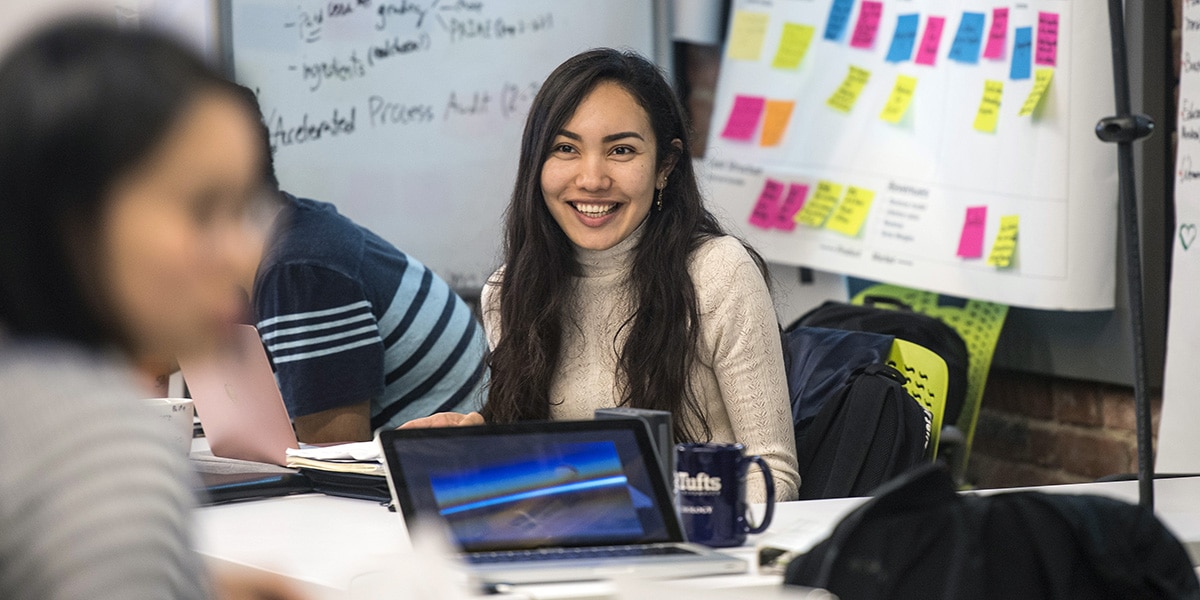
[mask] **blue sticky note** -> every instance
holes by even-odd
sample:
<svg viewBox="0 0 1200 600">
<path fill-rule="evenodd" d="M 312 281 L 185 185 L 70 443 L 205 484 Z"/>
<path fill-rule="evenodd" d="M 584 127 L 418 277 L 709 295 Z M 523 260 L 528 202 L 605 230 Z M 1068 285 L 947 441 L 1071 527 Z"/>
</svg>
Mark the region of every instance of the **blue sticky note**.
<svg viewBox="0 0 1200 600">
<path fill-rule="evenodd" d="M 903 62 L 909 60 L 916 40 L 919 23 L 919 14 L 906 14 L 898 16 L 897 24 L 886 59 L 889 62 Z"/>
<path fill-rule="evenodd" d="M 977 64 L 984 33 L 984 25 L 986 17 L 984 13 L 964 12 L 947 58 L 954 61 L 973 64 Z"/>
<path fill-rule="evenodd" d="M 843 36 L 848 24 L 853 7 L 854 0 L 834 0 L 830 10 L 824 33 L 824 39 L 834 41 L 839 41 Z"/>
<path fill-rule="evenodd" d="M 1032 27 L 1022 27 L 1015 30 L 1014 41 L 1010 74 L 1010 79 L 1016 80 L 1029 79 L 1031 75 L 1032 43 Z"/>
</svg>

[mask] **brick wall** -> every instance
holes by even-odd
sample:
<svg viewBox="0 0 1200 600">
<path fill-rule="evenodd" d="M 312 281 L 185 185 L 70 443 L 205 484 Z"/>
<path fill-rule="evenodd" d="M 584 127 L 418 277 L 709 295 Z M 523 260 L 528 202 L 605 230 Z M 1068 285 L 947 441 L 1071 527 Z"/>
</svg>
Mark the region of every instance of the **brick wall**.
<svg viewBox="0 0 1200 600">
<path fill-rule="evenodd" d="M 1136 449 L 1134 399 L 1131 387 L 1065 379 L 1017 372 L 993 370 L 986 389 L 968 468 L 968 480 L 979 488 L 1008 487 L 1090 481 L 1106 475 L 1136 472 Z M 685 103 L 692 116 L 696 135 L 692 150 L 694 156 L 703 156 L 720 59 L 719 48 L 681 44 L 689 90 Z M 1176 28 L 1173 32 L 1176 82 L 1179 74 L 1179 29 L 1182 0 L 1173 0 Z M 1156 434 L 1161 405 L 1161 393 L 1151 397 L 1153 428 Z"/>
<path fill-rule="evenodd" d="M 968 469 L 968 480 L 979 487 L 1004 487 L 1090 481 L 1106 475 L 1136 472 L 1135 412 L 1132 388 L 1100 383 L 1072 380 L 1007 371 L 994 371 L 990 377 L 977 424 L 976 435 Z M 1153 427 L 1156 432 L 1162 396 L 1151 397 Z"/>
</svg>

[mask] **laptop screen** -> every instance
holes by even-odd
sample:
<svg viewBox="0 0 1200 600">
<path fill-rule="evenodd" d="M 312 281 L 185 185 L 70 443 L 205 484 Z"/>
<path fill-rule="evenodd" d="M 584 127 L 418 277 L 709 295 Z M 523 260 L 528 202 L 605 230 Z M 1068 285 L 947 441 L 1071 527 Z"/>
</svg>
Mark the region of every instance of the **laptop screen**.
<svg viewBox="0 0 1200 600">
<path fill-rule="evenodd" d="M 392 479 L 405 517 L 434 514 L 443 519 L 460 546 L 467 551 L 586 546 L 681 541 L 670 498 L 662 479 L 643 424 L 639 421 L 607 420 L 601 421 L 523 423 L 511 425 L 387 431 L 379 433 Z"/>
</svg>

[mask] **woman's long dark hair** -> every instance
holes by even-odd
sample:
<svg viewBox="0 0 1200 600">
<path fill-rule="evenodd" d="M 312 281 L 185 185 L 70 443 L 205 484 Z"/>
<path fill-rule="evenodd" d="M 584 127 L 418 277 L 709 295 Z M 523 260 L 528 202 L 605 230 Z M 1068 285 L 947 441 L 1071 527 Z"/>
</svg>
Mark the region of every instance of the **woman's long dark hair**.
<svg viewBox="0 0 1200 600">
<path fill-rule="evenodd" d="M 656 66 L 637 54 L 599 48 L 568 59 L 549 76 L 534 99 L 524 131 L 516 184 L 506 216 L 504 273 L 501 280 L 488 283 L 499 286 L 501 337 L 490 358 L 491 386 L 483 414 L 490 422 L 509 422 L 550 418 L 550 386 L 559 363 L 571 279 L 581 274 L 572 243 L 551 215 L 545 203 L 540 183 L 542 168 L 554 140 L 588 94 L 601 82 L 612 82 L 624 88 L 647 113 L 655 136 L 658 173 L 670 160 L 675 163 L 663 191 L 661 210 L 652 207 L 634 255 L 630 276 L 634 305 L 632 314 L 619 330 L 629 332 L 618 359 L 626 384 L 621 404 L 629 407 L 672 411 L 677 440 L 706 440 L 712 437 L 705 413 L 689 382 L 699 340 L 699 313 L 694 285 L 688 270 L 688 257 L 703 241 L 725 233 L 713 215 L 704 208 L 690 159 L 682 149 L 690 148 L 690 134 L 681 105 Z M 763 268 L 761 259 L 751 250 L 751 254 Z"/>
<path fill-rule="evenodd" d="M 113 24 L 84 19 L 50 25 L 15 45 L 0 64 L 0 328 L 10 334 L 53 337 L 94 347 L 130 344 L 106 311 L 100 260 L 96 253 L 98 222 L 115 184 L 148 158 L 203 87 L 230 85 L 192 53 L 160 33 L 121 30 Z"/>
</svg>

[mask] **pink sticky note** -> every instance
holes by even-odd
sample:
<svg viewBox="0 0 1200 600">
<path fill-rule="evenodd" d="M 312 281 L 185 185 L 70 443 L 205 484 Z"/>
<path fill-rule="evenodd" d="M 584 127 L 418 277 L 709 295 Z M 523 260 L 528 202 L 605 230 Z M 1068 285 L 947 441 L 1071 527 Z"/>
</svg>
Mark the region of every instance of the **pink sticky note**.
<svg viewBox="0 0 1200 600">
<path fill-rule="evenodd" d="M 987 59 L 1002 59 L 1006 43 L 1006 39 L 1008 20 L 1008 8 L 994 8 L 992 21 L 986 45 L 982 56 Z"/>
<path fill-rule="evenodd" d="M 882 13 L 882 2 L 867 0 L 862 1 L 858 21 L 849 46 L 860 48 L 869 48 L 873 45 L 878 29 Z"/>
<path fill-rule="evenodd" d="M 1056 62 L 1059 14 L 1050 12 L 1038 12 L 1038 23 L 1035 58 L 1035 64 L 1050 66 L 1055 66 Z"/>
<path fill-rule="evenodd" d="M 809 189 L 808 185 L 798 184 L 791 184 L 780 208 L 776 215 L 774 226 L 778 229 L 787 231 L 791 231 L 795 229 L 795 216 L 802 208 L 806 199 Z"/>
<path fill-rule="evenodd" d="M 765 98 L 737 95 L 729 117 L 721 137 L 738 140 L 752 140 L 765 105 Z"/>
<path fill-rule="evenodd" d="M 982 258 L 986 224 L 987 207 L 983 206 L 967 207 L 966 214 L 957 252 L 957 256 L 965 258 Z"/>
<path fill-rule="evenodd" d="M 784 189 L 784 183 L 767 177 L 766 182 L 749 219 L 750 224 L 765 229 L 773 228 L 774 221 L 779 209 L 779 201 Z"/>
<path fill-rule="evenodd" d="M 927 65 L 931 66 L 935 64 L 941 37 L 945 21 L 943 17 L 930 16 L 927 20 L 925 30 L 919 46 L 915 62 L 917 64 Z"/>
</svg>

